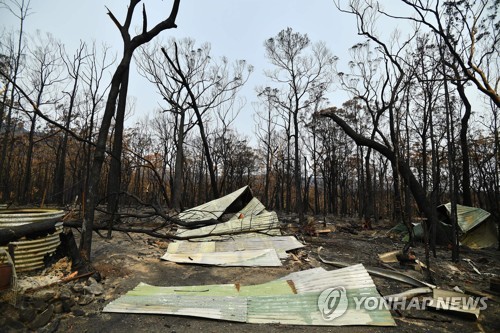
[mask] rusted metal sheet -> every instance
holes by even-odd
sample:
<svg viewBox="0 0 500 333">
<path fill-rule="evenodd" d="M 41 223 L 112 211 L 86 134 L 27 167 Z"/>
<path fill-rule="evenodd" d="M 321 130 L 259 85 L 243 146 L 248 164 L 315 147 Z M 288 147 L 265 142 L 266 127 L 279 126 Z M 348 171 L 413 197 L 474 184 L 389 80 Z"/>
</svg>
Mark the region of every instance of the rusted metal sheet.
<svg viewBox="0 0 500 333">
<path fill-rule="evenodd" d="M 55 232 L 47 236 L 28 240 L 23 238 L 9 243 L 9 244 L 0 248 L 8 250 L 10 244 L 14 249 L 13 254 L 13 259 L 15 263 L 16 271 L 20 272 L 43 268 L 44 266 L 44 256 L 53 254 L 61 242 L 59 235 L 63 229 L 62 222 L 55 224 Z M 65 211 L 60 210 L 46 209 L 21 209 L 17 210 L 0 210 L 0 228 L 6 228 L 19 226 L 32 223 L 55 221 L 53 222 L 61 221 Z"/>
<path fill-rule="evenodd" d="M 15 263 L 16 271 L 20 272 L 33 270 L 43 268 L 44 266 L 44 257 L 47 255 L 52 255 L 60 244 L 60 239 L 59 234 L 63 231 L 62 222 L 56 224 L 56 232 L 47 236 L 32 240 L 21 240 L 9 243 L 14 249 L 14 254 L 13 258 Z M 8 250 L 8 246 L 0 247 L 0 248 Z"/>
</svg>

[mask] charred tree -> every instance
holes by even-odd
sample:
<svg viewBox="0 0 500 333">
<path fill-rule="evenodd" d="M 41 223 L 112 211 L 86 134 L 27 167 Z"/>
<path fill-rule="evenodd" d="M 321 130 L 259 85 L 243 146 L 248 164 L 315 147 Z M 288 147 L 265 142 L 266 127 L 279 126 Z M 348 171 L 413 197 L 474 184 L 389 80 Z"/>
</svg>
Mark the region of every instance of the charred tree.
<svg viewBox="0 0 500 333">
<path fill-rule="evenodd" d="M 89 180 L 86 199 L 84 223 L 82 225 L 82 235 L 80 243 L 80 250 L 84 259 L 90 262 L 94 216 L 94 212 L 97 202 L 98 188 L 101 177 L 101 172 L 105 156 L 108 134 L 113 116 L 125 113 L 125 102 L 119 104 L 121 108 L 117 109 L 117 102 L 120 91 L 126 87 L 121 85 L 128 83 L 128 74 L 133 53 L 140 46 L 150 41 L 160 33 L 165 30 L 177 27 L 175 23 L 179 7 L 180 0 L 174 0 L 169 17 L 155 26 L 151 29 L 147 31 L 147 16 L 145 7 L 143 7 L 143 19 L 142 32 L 131 39 L 129 31 L 135 9 L 140 0 L 130 0 L 130 2 L 124 24 L 121 24 L 111 11 L 108 10 L 108 14 L 121 33 L 124 45 L 124 50 L 122 58 L 112 78 L 106 106 L 99 131 L 91 169 L 89 176 Z M 109 189 L 113 192 L 117 189 Z M 119 156 L 114 156 L 114 158 L 119 158 Z"/>
</svg>

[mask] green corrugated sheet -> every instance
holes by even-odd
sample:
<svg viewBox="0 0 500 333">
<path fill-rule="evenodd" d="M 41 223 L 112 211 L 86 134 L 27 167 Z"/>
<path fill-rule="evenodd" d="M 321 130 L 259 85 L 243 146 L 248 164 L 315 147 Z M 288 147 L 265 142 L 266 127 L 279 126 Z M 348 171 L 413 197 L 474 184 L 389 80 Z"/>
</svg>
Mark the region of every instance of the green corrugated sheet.
<svg viewBox="0 0 500 333">
<path fill-rule="evenodd" d="M 475 227 L 488 218 L 492 214 L 480 208 L 464 206 L 457 204 L 457 222 L 462 232 L 466 233 Z M 451 212 L 451 202 L 444 205 L 449 213 Z"/>
<path fill-rule="evenodd" d="M 495 223 L 492 219 L 488 219 L 472 230 L 465 234 L 460 237 L 460 243 L 471 248 L 476 249 L 484 248 L 489 247 L 497 247 L 498 237 L 498 231 L 497 227 Z"/>
<path fill-rule="evenodd" d="M 126 313 L 157 314 L 192 316 L 230 321 L 247 322 L 247 302 L 245 297 L 229 296 L 218 296 L 176 295 L 165 295 L 131 296 L 127 295 L 123 296 L 118 300 L 110 304 L 103 309 L 103 312 Z"/>
<path fill-rule="evenodd" d="M 460 242 L 463 245 L 476 249 L 490 247 L 496 247 L 498 240 L 498 231 L 497 227 L 492 219 L 488 219 L 491 214 L 481 208 L 457 205 L 457 223 L 461 231 Z M 451 209 L 451 202 L 443 205 L 442 205 L 450 215 Z"/>
<path fill-rule="evenodd" d="M 127 296 L 149 296 L 180 295 L 203 296 L 257 296 L 273 294 L 276 295 L 294 294 L 294 290 L 293 283 L 285 280 L 279 280 L 262 284 L 246 286 L 237 284 L 204 285 L 198 286 L 177 286 L 163 287 L 148 285 L 150 284 L 140 283 L 132 290 L 127 293 Z"/>
<path fill-rule="evenodd" d="M 254 323 L 276 323 L 298 325 L 320 325 L 333 326 L 356 325 L 391 326 L 395 325 L 389 310 L 380 309 L 372 310 L 356 309 L 353 297 L 380 297 L 372 281 L 365 281 L 365 274 L 368 274 L 362 265 L 353 266 L 333 271 L 330 275 L 319 269 L 293 273 L 284 278 L 291 277 L 293 283 L 288 280 L 276 280 L 264 284 L 249 286 L 240 286 L 236 284 L 174 287 L 155 287 L 144 284 L 140 284 L 132 291 L 107 305 L 103 311 L 108 312 L 172 314 Z M 348 304 L 346 313 L 330 322 L 323 319 L 318 308 L 318 297 L 324 288 L 339 286 L 337 281 L 331 280 L 332 276 L 343 277 L 343 284 L 350 285 L 347 291 Z M 305 285 L 304 290 L 314 290 L 303 293 L 295 288 L 294 280 Z M 313 279 L 319 272 L 324 276 L 319 279 Z M 357 283 L 364 287 L 355 288 Z M 358 273 L 362 275 L 361 279 L 357 278 Z M 308 280 L 311 285 L 307 286 Z"/>
<path fill-rule="evenodd" d="M 376 309 L 371 311 L 355 308 L 354 296 L 380 297 L 375 288 L 359 290 L 353 289 L 347 292 L 347 311 L 341 316 L 332 320 L 324 320 L 318 308 L 318 298 L 321 292 L 310 292 L 302 294 L 276 296 L 248 297 L 248 323 L 267 323 L 297 325 L 334 326 L 362 325 L 379 326 L 395 326 L 395 323 L 389 311 Z"/>
</svg>

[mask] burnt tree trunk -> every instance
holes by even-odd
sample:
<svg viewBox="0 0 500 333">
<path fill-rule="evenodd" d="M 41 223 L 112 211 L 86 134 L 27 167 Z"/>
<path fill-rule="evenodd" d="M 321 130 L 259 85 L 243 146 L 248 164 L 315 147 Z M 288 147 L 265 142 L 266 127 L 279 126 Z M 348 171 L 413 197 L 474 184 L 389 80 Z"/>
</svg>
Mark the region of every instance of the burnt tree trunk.
<svg viewBox="0 0 500 333">
<path fill-rule="evenodd" d="M 331 109 L 325 109 L 318 114 L 321 116 L 331 118 L 338 126 L 340 126 L 349 137 L 354 140 L 357 145 L 369 147 L 375 150 L 385 157 L 396 166 L 403 179 L 410 190 L 415 200 L 420 211 L 433 223 L 433 220 L 437 214 L 433 214 L 436 208 L 431 205 L 422 186 L 416 178 L 407 162 L 401 159 L 397 160 L 396 157 L 396 153 L 390 148 L 374 140 L 365 137 L 357 132 Z"/>
<path fill-rule="evenodd" d="M 101 177 L 101 172 L 105 156 L 107 140 L 112 118 L 115 114 L 118 95 L 124 78 L 128 73 L 133 52 L 139 46 L 147 43 L 155 37 L 162 31 L 176 27 L 175 21 L 179 8 L 180 0 L 174 0 L 171 12 L 168 18 L 147 31 L 147 19 L 145 7 L 143 7 L 143 32 L 131 39 L 130 35 L 128 31 L 130 27 L 134 10 L 140 0 L 131 0 L 123 26 L 109 10 L 108 14 L 120 31 L 124 42 L 124 54 L 121 61 L 113 75 L 106 105 L 98 135 L 92 166 L 89 175 L 87 194 L 85 205 L 85 215 L 82 227 L 82 235 L 80 243 L 80 251 L 85 261 L 90 262 L 93 226 L 94 222 L 94 211 L 98 197 L 98 190 Z"/>
</svg>

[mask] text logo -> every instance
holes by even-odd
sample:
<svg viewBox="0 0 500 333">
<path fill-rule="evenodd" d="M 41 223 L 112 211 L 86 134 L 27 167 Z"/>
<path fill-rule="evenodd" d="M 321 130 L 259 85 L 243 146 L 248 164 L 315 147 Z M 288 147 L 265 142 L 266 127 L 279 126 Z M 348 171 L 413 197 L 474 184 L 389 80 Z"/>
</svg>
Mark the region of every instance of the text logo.
<svg viewBox="0 0 500 333">
<path fill-rule="evenodd" d="M 326 289 L 319 295 L 318 300 L 318 307 L 323 319 L 326 321 L 331 321 L 339 317 L 345 313 L 347 309 L 348 305 L 347 295 L 346 291 L 344 287 L 335 287 Z"/>
</svg>

